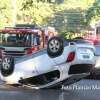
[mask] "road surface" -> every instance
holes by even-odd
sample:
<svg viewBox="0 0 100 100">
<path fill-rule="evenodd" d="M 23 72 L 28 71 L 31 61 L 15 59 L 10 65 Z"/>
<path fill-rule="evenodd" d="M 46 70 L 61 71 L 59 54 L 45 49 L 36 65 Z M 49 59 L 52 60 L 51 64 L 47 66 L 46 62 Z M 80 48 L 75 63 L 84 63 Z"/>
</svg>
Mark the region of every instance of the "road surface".
<svg viewBox="0 0 100 100">
<path fill-rule="evenodd" d="M 100 100 L 100 80 L 89 80 L 85 79 L 83 80 L 82 80 L 72 85 L 64 87 L 63 88 L 62 90 L 49 90 L 51 89 L 47 90 L 48 89 L 42 90 L 33 90 L 28 88 L 24 88 L 20 87 L 18 88 L 10 86 L 8 86 L 4 85 L 1 81 L 0 84 L 1 82 L 0 89 L 0 100 Z"/>
</svg>

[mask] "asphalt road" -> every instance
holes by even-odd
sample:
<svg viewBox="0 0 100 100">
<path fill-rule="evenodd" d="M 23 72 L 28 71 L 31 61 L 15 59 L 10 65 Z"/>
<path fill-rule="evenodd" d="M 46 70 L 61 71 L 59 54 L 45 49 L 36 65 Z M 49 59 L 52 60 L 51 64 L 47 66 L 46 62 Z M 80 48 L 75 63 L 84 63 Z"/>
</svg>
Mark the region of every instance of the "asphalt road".
<svg viewBox="0 0 100 100">
<path fill-rule="evenodd" d="M 0 84 L 1 82 L 0 89 L 0 100 L 100 100 L 100 80 L 90 80 L 84 79 L 86 80 L 82 80 L 74 84 L 69 86 L 63 87 L 63 90 L 36 90 L 25 88 L 20 87 L 18 88 L 4 85 L 1 81 Z"/>
</svg>

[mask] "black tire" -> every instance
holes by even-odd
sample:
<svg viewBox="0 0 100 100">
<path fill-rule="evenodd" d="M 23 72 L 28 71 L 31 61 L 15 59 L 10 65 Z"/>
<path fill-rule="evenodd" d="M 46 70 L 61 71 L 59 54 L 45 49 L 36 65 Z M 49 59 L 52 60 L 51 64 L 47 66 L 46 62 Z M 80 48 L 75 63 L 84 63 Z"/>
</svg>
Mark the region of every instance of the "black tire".
<svg viewBox="0 0 100 100">
<path fill-rule="evenodd" d="M 11 75 L 13 73 L 14 67 L 14 58 L 9 56 L 6 56 L 2 58 L 1 69 L 1 74 L 6 77 L 7 76 Z"/>
<path fill-rule="evenodd" d="M 63 39 L 62 39 L 59 37 L 53 37 L 48 41 L 47 48 L 47 54 L 52 58 L 60 56 L 63 52 L 64 48 L 64 46 Z"/>
</svg>

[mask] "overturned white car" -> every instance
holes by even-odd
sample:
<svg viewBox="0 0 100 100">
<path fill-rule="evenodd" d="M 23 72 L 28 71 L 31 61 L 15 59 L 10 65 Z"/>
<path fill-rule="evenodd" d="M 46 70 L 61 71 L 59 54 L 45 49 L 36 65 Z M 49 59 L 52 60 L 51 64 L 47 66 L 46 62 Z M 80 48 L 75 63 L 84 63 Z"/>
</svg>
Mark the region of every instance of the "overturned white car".
<svg viewBox="0 0 100 100">
<path fill-rule="evenodd" d="M 1 80 L 5 81 L 8 84 L 12 84 L 12 85 L 16 84 L 24 86 L 28 86 L 32 88 L 38 89 L 45 88 L 54 88 L 59 87 L 63 85 L 66 85 L 71 84 L 75 82 L 88 75 L 92 69 L 95 63 L 94 56 L 94 49 L 93 45 L 87 43 L 83 44 L 78 44 L 74 42 L 64 41 L 61 38 L 57 37 L 53 37 L 48 41 L 47 48 L 45 49 L 40 50 L 35 53 L 23 56 L 22 57 L 18 59 L 14 59 L 13 57 L 7 56 L 3 57 L 2 61 L 1 72 L 0 74 Z"/>
</svg>

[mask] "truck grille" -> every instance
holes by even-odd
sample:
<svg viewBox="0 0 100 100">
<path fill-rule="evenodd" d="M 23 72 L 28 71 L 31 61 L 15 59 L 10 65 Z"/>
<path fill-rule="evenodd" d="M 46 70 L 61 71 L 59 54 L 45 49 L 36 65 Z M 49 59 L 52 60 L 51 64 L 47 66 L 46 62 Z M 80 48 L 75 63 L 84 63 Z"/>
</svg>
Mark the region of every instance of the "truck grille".
<svg viewBox="0 0 100 100">
<path fill-rule="evenodd" d="M 25 55 L 25 51 L 4 51 L 3 54 L 8 56 L 19 57 Z"/>
</svg>

